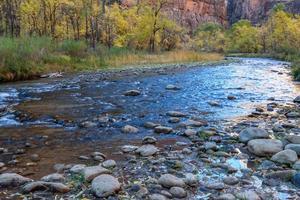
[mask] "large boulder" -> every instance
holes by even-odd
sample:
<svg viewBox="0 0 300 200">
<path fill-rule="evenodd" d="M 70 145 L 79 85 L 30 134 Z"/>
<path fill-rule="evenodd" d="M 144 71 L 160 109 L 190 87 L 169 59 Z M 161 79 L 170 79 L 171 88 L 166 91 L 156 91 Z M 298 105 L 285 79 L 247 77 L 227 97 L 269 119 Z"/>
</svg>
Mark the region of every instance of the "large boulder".
<svg viewBox="0 0 300 200">
<path fill-rule="evenodd" d="M 163 175 L 159 178 L 158 183 L 164 187 L 169 188 L 178 186 L 176 187 L 183 187 L 185 186 L 185 182 L 182 179 L 170 174 L 167 174 Z"/>
<path fill-rule="evenodd" d="M 159 151 L 159 149 L 153 145 L 147 144 L 148 145 L 144 145 L 138 148 L 136 151 L 138 153 L 142 156 L 146 157 L 151 156 L 155 154 Z"/>
<path fill-rule="evenodd" d="M 273 155 L 283 150 L 283 145 L 281 141 L 280 140 L 270 139 L 255 139 L 248 142 L 248 150 L 252 153 L 258 156 L 268 156 Z"/>
<path fill-rule="evenodd" d="M 272 156 L 271 160 L 275 162 L 277 162 L 283 164 L 294 164 L 298 159 L 297 153 L 295 151 L 288 149 L 286 150 L 282 150 L 284 151 L 279 152 Z"/>
<path fill-rule="evenodd" d="M 239 140 L 244 143 L 245 143 L 251 140 L 256 139 L 269 138 L 269 136 L 268 132 L 263 129 L 259 128 L 255 128 L 251 127 L 252 128 L 247 128 L 241 131 L 239 135 Z"/>
<path fill-rule="evenodd" d="M 113 195 L 121 189 L 121 185 L 118 180 L 114 177 L 110 175 L 105 174 L 97 177 L 92 181 L 92 190 L 97 197 L 102 198 L 104 198 Z"/>
<path fill-rule="evenodd" d="M 110 170 L 107 169 L 101 166 L 90 166 L 92 167 L 88 167 L 84 168 L 83 173 L 85 180 L 89 182 L 91 181 L 96 177 L 102 174 L 109 174 L 111 173 Z"/>
<path fill-rule="evenodd" d="M 295 103 L 300 103 L 300 96 L 297 96 L 294 100 Z"/>
<path fill-rule="evenodd" d="M 289 144 L 285 146 L 285 149 L 290 149 L 296 152 L 299 157 L 300 155 L 300 144 Z"/>
<path fill-rule="evenodd" d="M 0 188 L 3 187 L 9 187 L 18 186 L 28 182 L 32 181 L 31 179 L 27 178 L 15 173 L 4 173 L 0 175 Z"/>
</svg>

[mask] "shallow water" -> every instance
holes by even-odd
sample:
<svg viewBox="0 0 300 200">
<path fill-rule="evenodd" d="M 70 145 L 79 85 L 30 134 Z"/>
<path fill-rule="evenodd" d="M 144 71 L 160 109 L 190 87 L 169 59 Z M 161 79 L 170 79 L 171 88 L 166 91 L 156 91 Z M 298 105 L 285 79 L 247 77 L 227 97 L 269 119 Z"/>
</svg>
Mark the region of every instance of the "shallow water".
<svg viewBox="0 0 300 200">
<path fill-rule="evenodd" d="M 251 113 L 256 106 L 266 103 L 270 97 L 275 97 L 276 101 L 284 102 L 292 99 L 299 95 L 300 87 L 292 82 L 288 63 L 268 59 L 246 58 L 238 58 L 234 63 L 188 69 L 182 72 L 147 76 L 130 76 L 113 80 L 103 81 L 97 73 L 77 75 L 56 79 L 46 79 L 34 81 L 22 82 L 0 85 L 0 142 L 4 147 L 23 146 L 29 141 L 36 145 L 36 150 L 30 150 L 32 154 L 38 151 L 44 154 L 55 149 L 54 153 L 48 155 L 44 165 L 51 163 L 73 161 L 74 157 L 91 151 L 90 147 L 100 151 L 116 151 L 117 147 L 124 144 L 135 143 L 145 135 L 153 135 L 153 131 L 142 128 L 144 122 L 151 121 L 176 128 L 178 125 L 168 123 L 167 111 L 175 110 L 184 112 L 196 118 L 215 124 Z M 121 128 L 128 124 L 140 127 L 140 133 L 128 135 L 121 133 Z M 127 97 L 123 95 L 124 91 L 135 89 L 142 91 L 142 95 L 135 97 Z M 161 135 L 162 143 L 171 143 L 168 141 L 180 140 L 174 135 Z M 83 128 L 79 125 L 86 121 L 97 121 L 97 127 Z M 170 84 L 178 86 L 182 89 L 175 91 L 169 91 L 164 88 Z M 220 106 L 215 107 L 208 104 L 211 100 L 219 102 Z M 236 100 L 227 100 L 228 95 L 236 96 Z M 42 136 L 47 136 L 48 141 L 46 147 Z"/>
</svg>

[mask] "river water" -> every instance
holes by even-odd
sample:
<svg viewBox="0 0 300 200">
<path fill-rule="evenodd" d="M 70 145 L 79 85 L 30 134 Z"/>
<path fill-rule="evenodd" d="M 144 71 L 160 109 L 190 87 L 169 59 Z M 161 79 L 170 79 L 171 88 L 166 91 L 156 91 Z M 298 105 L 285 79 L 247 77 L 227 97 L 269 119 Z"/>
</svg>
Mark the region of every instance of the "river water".
<svg viewBox="0 0 300 200">
<path fill-rule="evenodd" d="M 129 76 L 112 80 L 111 79 L 103 80 L 98 73 L 74 75 L 56 79 L 48 79 L 6 84 L 0 85 L 0 144 L 9 148 L 25 145 L 28 141 L 36 146 L 28 151 L 48 154 L 44 162 L 44 168 L 51 159 L 51 163 L 71 161 L 76 156 L 84 154 L 87 150 L 112 151 L 118 146 L 139 140 L 145 135 L 154 134 L 149 130 L 142 128 L 144 123 L 149 121 L 172 127 L 180 132 L 180 125 L 174 125 L 167 122 L 169 118 L 164 114 L 168 111 L 180 111 L 213 124 L 217 124 L 221 121 L 227 121 L 251 113 L 255 107 L 268 102 L 270 98 L 283 102 L 291 100 L 300 94 L 300 87 L 292 81 L 288 63 L 269 59 L 247 58 L 235 58 L 234 62 L 211 66 L 204 66 L 188 69 L 178 73 L 164 73 L 148 76 Z M 121 133 L 121 128 L 127 124 L 139 127 L 140 133 L 128 135 Z M 142 94 L 135 97 L 123 96 L 124 91 L 138 89 Z M 165 143 L 180 140 L 174 134 L 160 137 L 167 139 Z M 173 91 L 164 89 L 170 84 L 175 85 L 182 89 Z M 81 127 L 81 123 L 88 122 L 95 122 L 97 126 L 87 127 Z M 220 106 L 210 106 L 211 101 L 217 102 Z M 235 96 L 235 100 L 228 100 L 228 95 Z"/>
</svg>

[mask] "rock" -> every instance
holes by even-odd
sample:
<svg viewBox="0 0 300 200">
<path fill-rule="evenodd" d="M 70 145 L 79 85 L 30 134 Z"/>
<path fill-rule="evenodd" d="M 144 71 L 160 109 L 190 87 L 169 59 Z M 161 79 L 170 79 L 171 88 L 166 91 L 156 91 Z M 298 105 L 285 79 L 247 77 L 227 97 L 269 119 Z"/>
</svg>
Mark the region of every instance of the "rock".
<svg viewBox="0 0 300 200">
<path fill-rule="evenodd" d="M 235 185 L 239 183 L 239 179 L 233 176 L 227 176 L 229 177 L 225 177 L 223 180 L 224 183 L 228 185 Z"/>
<path fill-rule="evenodd" d="M 173 175 L 169 174 L 164 174 L 166 175 L 163 175 L 159 178 L 158 183 L 164 187 L 169 188 L 177 186 L 178 187 L 184 187 L 185 185 L 185 184 L 183 180 Z"/>
<path fill-rule="evenodd" d="M 223 194 L 219 196 L 215 199 L 218 200 L 236 200 L 235 196 L 231 194 Z"/>
<path fill-rule="evenodd" d="M 156 124 L 152 122 L 146 122 L 145 124 L 144 122 L 144 127 L 149 129 L 153 129 L 158 126 L 160 126 L 160 124 Z"/>
<path fill-rule="evenodd" d="M 291 118 L 300 118 L 300 112 L 290 112 L 286 114 L 286 117 Z"/>
<path fill-rule="evenodd" d="M 227 96 L 227 99 L 230 100 L 235 100 L 237 98 L 235 97 L 236 96 L 231 95 Z"/>
<path fill-rule="evenodd" d="M 55 174 L 51 174 L 43 177 L 40 179 L 45 182 L 63 182 L 65 179 L 63 175 L 62 174 L 54 173 Z"/>
<path fill-rule="evenodd" d="M 105 169 L 106 167 L 107 169 L 116 167 L 116 162 L 113 160 L 107 160 L 103 162 L 102 165 Z"/>
<path fill-rule="evenodd" d="M 248 191 L 240 192 L 236 194 L 236 196 L 238 199 L 249 200 L 261 200 L 261 199 L 257 194 L 255 191 L 249 190 Z"/>
<path fill-rule="evenodd" d="M 107 197 L 113 195 L 121 189 L 121 185 L 118 180 L 114 177 L 110 175 L 105 174 L 103 175 L 98 176 L 92 181 L 92 185 L 91 187 L 93 192 L 97 197 L 102 198 Z"/>
<path fill-rule="evenodd" d="M 78 159 L 83 160 L 90 160 L 90 157 L 86 156 L 79 156 Z"/>
<path fill-rule="evenodd" d="M 65 193 L 69 192 L 70 190 L 71 189 L 67 186 L 61 183 L 50 182 L 38 181 L 36 182 L 34 182 L 26 184 L 23 188 L 23 192 L 26 193 L 28 193 L 40 190 L 49 190 L 54 192 Z"/>
<path fill-rule="evenodd" d="M 190 186 L 194 186 L 198 185 L 198 177 L 195 175 L 191 173 L 187 173 L 185 176 L 184 182 L 188 185 Z"/>
<path fill-rule="evenodd" d="M 121 148 L 124 153 L 128 153 L 136 151 L 139 147 L 138 146 L 128 145 L 123 145 L 125 146 L 121 146 L 123 147 Z"/>
<path fill-rule="evenodd" d="M 4 173 L 0 175 L 0 188 L 3 187 L 8 187 L 19 186 L 25 183 L 32 181 L 31 179 L 27 178 L 24 177 L 15 173 Z"/>
<path fill-rule="evenodd" d="M 105 168 L 104 168 L 100 166 L 90 166 L 92 167 L 88 167 L 84 168 L 83 173 L 85 180 L 89 182 L 93 180 L 96 177 L 102 174 L 110 174 L 110 171 Z"/>
<path fill-rule="evenodd" d="M 171 187 L 173 188 L 169 188 L 171 189 L 169 190 L 172 195 L 172 197 L 179 198 L 185 198 L 187 195 L 187 193 L 183 188 L 179 187 Z"/>
<path fill-rule="evenodd" d="M 0 168 L 3 168 L 5 165 L 3 162 L 0 162 Z"/>
<path fill-rule="evenodd" d="M 82 173 L 84 169 L 86 166 L 87 165 L 81 164 L 76 164 L 78 165 L 74 165 L 70 170 L 71 173 Z"/>
<path fill-rule="evenodd" d="M 122 130 L 123 133 L 138 133 L 139 131 L 139 129 L 135 127 L 130 125 L 127 125 L 123 127 Z"/>
<path fill-rule="evenodd" d="M 300 103 L 300 96 L 297 96 L 294 100 L 295 103 Z"/>
<path fill-rule="evenodd" d="M 90 155 L 94 158 L 97 157 L 101 157 L 103 160 L 106 159 L 107 156 L 104 154 L 100 152 L 94 152 Z"/>
<path fill-rule="evenodd" d="M 172 117 L 184 117 L 188 116 L 184 113 L 176 111 L 169 111 L 169 113 L 168 111 L 166 115 Z"/>
<path fill-rule="evenodd" d="M 168 121 L 170 123 L 174 123 L 172 124 L 179 123 L 180 122 L 180 118 L 175 117 L 171 117 Z"/>
<path fill-rule="evenodd" d="M 300 136 L 298 135 L 290 135 L 286 136 L 286 139 L 291 143 L 296 144 L 300 144 Z"/>
<path fill-rule="evenodd" d="M 130 90 L 128 91 L 127 91 L 123 94 L 126 96 L 138 96 L 142 93 L 138 90 Z"/>
<path fill-rule="evenodd" d="M 192 150 L 188 148 L 184 148 L 182 151 L 182 153 L 188 155 L 188 154 L 192 154 Z"/>
<path fill-rule="evenodd" d="M 170 127 L 160 126 L 158 126 L 154 128 L 155 133 L 162 133 L 167 134 L 172 132 L 174 130 Z"/>
<path fill-rule="evenodd" d="M 208 122 L 207 121 L 199 120 L 194 120 L 191 119 L 187 120 L 184 124 L 186 125 L 184 126 L 198 127 L 207 126 L 208 124 Z"/>
<path fill-rule="evenodd" d="M 217 144 L 214 142 L 205 142 L 204 145 L 205 150 L 208 150 L 213 149 L 213 150 L 217 149 Z"/>
<path fill-rule="evenodd" d="M 168 199 L 164 196 L 160 194 L 153 194 L 149 196 L 149 199 L 152 200 L 166 200 Z"/>
<path fill-rule="evenodd" d="M 218 107 L 220 106 L 220 103 L 216 101 L 211 101 L 207 103 L 211 106 Z"/>
<path fill-rule="evenodd" d="M 258 168 L 260 170 L 267 170 L 274 169 L 278 169 L 278 166 L 273 162 L 269 160 L 264 160 L 260 165 Z"/>
<path fill-rule="evenodd" d="M 289 144 L 285 146 L 285 149 L 290 149 L 296 152 L 299 157 L 300 155 L 300 144 Z"/>
<path fill-rule="evenodd" d="M 254 128 L 250 127 L 252 128 L 247 128 L 241 131 L 239 135 L 239 140 L 244 143 L 246 143 L 251 140 L 256 139 L 268 138 L 269 136 L 268 132 L 263 129 L 258 128 Z"/>
<path fill-rule="evenodd" d="M 223 183 L 219 182 L 213 182 L 215 183 L 210 183 L 204 186 L 206 187 L 206 188 L 214 190 L 222 190 L 226 187 L 225 186 Z"/>
<path fill-rule="evenodd" d="M 87 128 L 89 128 L 96 127 L 98 124 L 94 122 L 88 121 L 84 121 L 86 122 L 82 122 L 80 125 L 80 127 Z"/>
<path fill-rule="evenodd" d="M 280 140 L 270 139 L 255 139 L 248 142 L 248 150 L 252 153 L 258 156 L 268 156 L 273 155 L 283 150 L 283 145 L 281 141 Z"/>
<path fill-rule="evenodd" d="M 170 84 L 168 85 L 167 85 L 165 89 L 168 90 L 180 90 L 181 88 L 177 86 Z"/>
<path fill-rule="evenodd" d="M 30 160 L 34 162 L 38 162 L 40 159 L 39 155 L 37 154 L 34 154 L 30 155 Z"/>
<path fill-rule="evenodd" d="M 197 133 L 197 131 L 192 129 L 187 129 L 186 131 L 185 129 L 184 135 L 190 137 L 191 136 L 195 136 Z"/>
<path fill-rule="evenodd" d="M 271 172 L 265 175 L 266 178 L 271 179 L 277 179 L 285 181 L 290 181 L 292 178 L 297 172 L 296 170 L 281 170 L 283 171 L 279 171 Z"/>
<path fill-rule="evenodd" d="M 159 151 L 159 149 L 153 145 L 147 144 L 149 145 L 144 145 L 138 148 L 136 151 L 138 153 L 142 156 L 146 157 L 151 156 L 155 154 Z"/>
<path fill-rule="evenodd" d="M 154 144 L 158 141 L 157 140 L 155 137 L 147 136 L 143 138 L 143 142 L 141 143 L 146 144 Z"/>
<path fill-rule="evenodd" d="M 293 166 L 293 169 L 298 170 L 300 171 L 300 160 L 299 160 L 295 162 Z"/>
<path fill-rule="evenodd" d="M 297 153 L 295 151 L 288 149 L 286 150 L 282 150 L 284 151 L 279 152 L 272 156 L 271 160 L 275 162 L 277 162 L 283 164 L 294 164 L 298 159 Z"/>
<path fill-rule="evenodd" d="M 300 188 L 300 173 L 296 173 L 293 177 L 292 179 L 292 183 L 299 188 Z"/>
</svg>

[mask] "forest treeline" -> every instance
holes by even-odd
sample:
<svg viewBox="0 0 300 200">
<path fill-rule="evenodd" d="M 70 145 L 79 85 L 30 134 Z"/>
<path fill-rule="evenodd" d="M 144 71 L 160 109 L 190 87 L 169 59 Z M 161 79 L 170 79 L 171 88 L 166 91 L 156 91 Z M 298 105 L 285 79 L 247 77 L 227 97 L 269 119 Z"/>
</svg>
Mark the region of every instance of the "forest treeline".
<svg viewBox="0 0 300 200">
<path fill-rule="evenodd" d="M 0 0 L 0 81 L 8 80 L 25 79 L 38 74 L 51 71 L 69 71 L 89 69 L 98 69 L 105 66 L 117 66 L 131 64 L 178 62 L 186 62 L 208 60 L 220 60 L 221 56 L 214 54 L 206 54 L 202 52 L 213 52 L 222 54 L 231 53 L 251 53 L 267 55 L 294 62 L 294 76 L 300 80 L 299 60 L 300 50 L 300 17 L 286 12 L 283 4 L 278 4 L 272 11 L 268 19 L 259 26 L 255 26 L 246 20 L 242 20 L 230 27 L 223 27 L 214 23 L 206 23 L 201 25 L 195 30 L 191 32 L 169 18 L 163 10 L 170 0 L 139 0 L 137 4 L 129 7 L 121 7 L 118 1 L 108 0 Z"/>
</svg>

